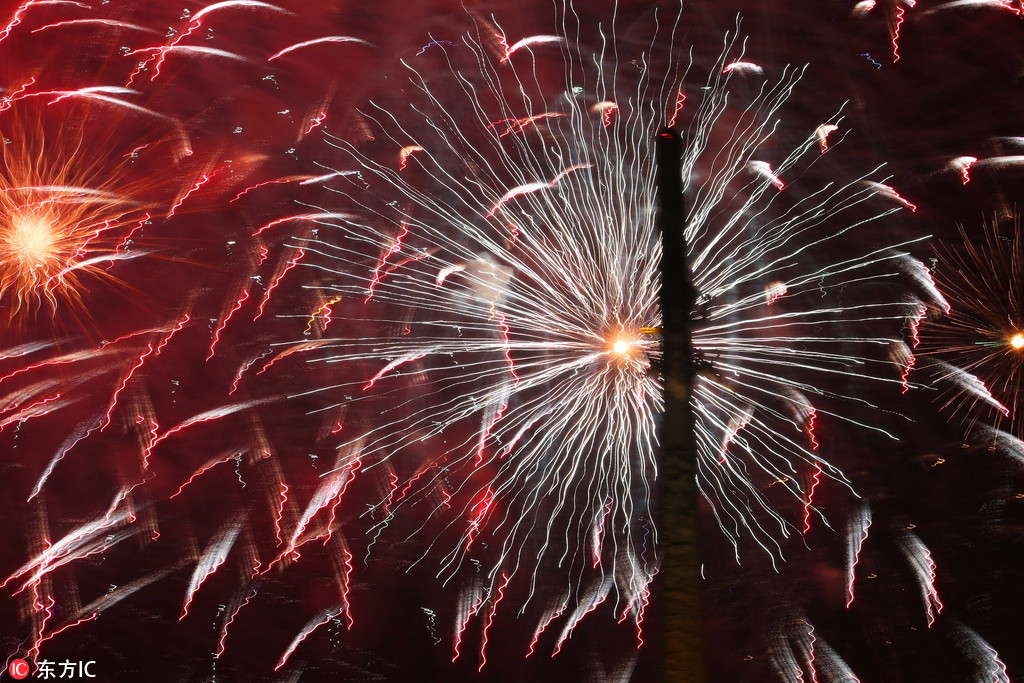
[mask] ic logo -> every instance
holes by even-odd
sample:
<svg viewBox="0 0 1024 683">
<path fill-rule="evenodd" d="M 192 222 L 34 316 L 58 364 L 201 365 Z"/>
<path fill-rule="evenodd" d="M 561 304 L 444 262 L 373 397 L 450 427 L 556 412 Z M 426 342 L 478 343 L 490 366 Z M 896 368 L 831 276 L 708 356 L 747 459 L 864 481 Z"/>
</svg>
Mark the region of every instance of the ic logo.
<svg viewBox="0 0 1024 683">
<path fill-rule="evenodd" d="M 30 666 L 24 659 L 16 659 L 10 662 L 8 671 L 12 678 L 19 680 L 25 679 L 30 674 Z"/>
</svg>

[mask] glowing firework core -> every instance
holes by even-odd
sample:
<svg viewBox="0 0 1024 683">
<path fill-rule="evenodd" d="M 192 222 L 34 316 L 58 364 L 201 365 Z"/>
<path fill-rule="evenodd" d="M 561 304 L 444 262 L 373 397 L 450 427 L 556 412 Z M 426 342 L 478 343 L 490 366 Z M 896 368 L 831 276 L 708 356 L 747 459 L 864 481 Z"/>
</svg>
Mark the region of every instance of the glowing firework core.
<svg viewBox="0 0 1024 683">
<path fill-rule="evenodd" d="M 8 214 L 4 225 L 0 226 L 0 293 L 7 295 L 16 302 L 15 309 L 19 308 L 21 303 L 40 298 L 35 290 L 46 283 L 48 279 L 60 271 L 62 266 L 62 236 L 48 217 L 32 211 L 16 210 Z"/>
<path fill-rule="evenodd" d="M 1009 343 L 1015 350 L 1019 350 L 1024 348 L 1024 334 L 1018 333 L 1011 338 Z"/>
<path fill-rule="evenodd" d="M 649 361 L 648 357 L 652 352 L 656 353 L 660 344 L 660 340 L 649 339 L 643 336 L 643 329 L 639 333 L 628 329 L 619 329 L 617 332 L 607 335 L 605 345 L 606 351 L 619 361 L 631 364 L 638 361 L 644 369 L 648 366 Z"/>
<path fill-rule="evenodd" d="M 57 238 L 48 221 L 36 215 L 16 215 L 2 237 L 2 247 L 4 260 L 16 261 L 19 268 L 40 268 L 58 257 L 59 249 Z"/>
</svg>

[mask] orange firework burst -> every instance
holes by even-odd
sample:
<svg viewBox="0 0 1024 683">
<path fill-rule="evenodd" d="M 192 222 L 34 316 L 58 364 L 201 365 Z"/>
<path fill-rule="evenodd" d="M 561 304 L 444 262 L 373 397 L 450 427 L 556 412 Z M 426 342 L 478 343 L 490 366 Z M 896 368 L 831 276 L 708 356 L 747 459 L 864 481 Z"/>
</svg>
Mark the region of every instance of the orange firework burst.
<svg viewBox="0 0 1024 683">
<path fill-rule="evenodd" d="M 953 387 L 946 404 L 955 410 L 964 410 L 972 424 L 978 417 L 976 407 L 989 414 L 996 428 L 1003 428 L 1007 422 L 1015 437 L 1024 433 L 1024 407 L 1021 403 L 1024 382 L 1024 242 L 1018 222 L 1003 235 L 996 224 L 982 229 L 982 239 L 961 228 L 962 245 L 940 247 L 936 281 L 952 307 L 946 316 L 925 322 L 921 329 L 922 352 L 940 372 L 940 377 L 949 381 Z"/>
<path fill-rule="evenodd" d="M 95 111 L 101 105 L 90 103 L 58 102 L 58 106 L 0 113 L 0 131 L 5 143 L 0 151 L 0 309 L 8 327 L 21 327 L 44 311 L 54 317 L 65 311 L 78 318 L 88 317 L 85 296 L 97 286 L 124 291 L 130 289 L 116 274 L 115 263 L 151 253 L 137 243 L 145 225 L 155 218 L 166 214 L 182 184 L 169 169 L 168 157 L 181 159 L 180 129 L 171 126 L 172 134 L 159 139 L 144 131 L 131 148 L 112 142 L 113 130 L 119 131 L 118 140 L 125 140 L 124 131 L 139 124 L 119 117 L 100 119 Z M 140 157 L 139 150 L 144 149 L 147 157 L 163 157 L 163 165 L 152 164 Z"/>
</svg>

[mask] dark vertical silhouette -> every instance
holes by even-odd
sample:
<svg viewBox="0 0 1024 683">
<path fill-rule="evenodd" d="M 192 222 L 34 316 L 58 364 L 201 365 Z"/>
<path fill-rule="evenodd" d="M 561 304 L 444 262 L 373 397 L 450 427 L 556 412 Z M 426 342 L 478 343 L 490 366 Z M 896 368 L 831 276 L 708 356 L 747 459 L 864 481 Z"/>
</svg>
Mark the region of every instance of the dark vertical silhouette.
<svg viewBox="0 0 1024 683">
<path fill-rule="evenodd" d="M 701 607 L 702 584 L 696 478 L 696 456 L 693 415 L 690 400 L 695 367 L 691 339 L 691 317 L 697 298 L 688 263 L 684 232 L 685 212 L 681 173 L 682 143 L 675 130 L 665 128 L 659 134 L 656 146 L 657 182 L 657 225 L 661 234 L 662 247 L 660 300 L 663 318 L 663 372 L 665 413 L 660 435 L 659 484 L 659 537 L 662 560 L 659 582 L 662 618 L 663 678 L 665 682 L 699 683 L 706 680 Z"/>
</svg>

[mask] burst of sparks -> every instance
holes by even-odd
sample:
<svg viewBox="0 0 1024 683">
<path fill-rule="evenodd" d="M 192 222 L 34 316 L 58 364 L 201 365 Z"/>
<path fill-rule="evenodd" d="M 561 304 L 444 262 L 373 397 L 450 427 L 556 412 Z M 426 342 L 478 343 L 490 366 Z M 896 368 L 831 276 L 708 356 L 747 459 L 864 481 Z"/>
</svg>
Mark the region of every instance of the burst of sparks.
<svg viewBox="0 0 1024 683">
<path fill-rule="evenodd" d="M 1003 235 L 995 224 L 986 228 L 982 239 L 970 239 L 962 229 L 964 240 L 956 246 L 950 244 L 939 246 L 939 259 L 935 274 L 936 283 L 951 303 L 944 315 L 937 311 L 922 323 L 919 334 L 921 339 L 920 352 L 926 362 L 922 366 L 936 372 L 940 383 L 946 386 L 943 405 L 973 424 L 988 413 L 987 417 L 997 429 L 1005 422 L 1010 425 L 1010 431 L 1019 436 L 1024 425 L 1020 401 L 1024 380 L 1024 335 L 1021 331 L 1024 327 L 1024 247 L 1019 229 L 1015 223 Z"/>
<path fill-rule="evenodd" d="M 142 221 L 150 219 L 173 181 L 170 175 L 140 183 L 131 181 L 129 164 L 115 155 L 101 142 L 96 145 L 87 126 L 64 125 L 56 137 L 44 117 L 11 110 L 0 121 L 0 130 L 13 141 L 4 145 L 0 168 L 0 294 L 9 324 L 22 328 L 41 311 L 54 315 L 62 310 L 88 316 L 83 294 L 98 282 L 115 289 L 123 286 L 116 274 L 102 266 L 145 256 L 146 249 L 127 250 L 124 245 Z M 87 121 L 90 107 L 72 107 L 71 118 Z M 84 144 L 96 157 L 86 165 L 77 160 Z"/>
<path fill-rule="evenodd" d="M 317 274 L 322 299 L 360 302 L 334 314 L 367 331 L 358 337 L 324 338 L 307 360 L 341 376 L 308 393 L 336 397 L 326 411 L 345 409 L 369 425 L 344 446 L 361 445 L 367 469 L 382 468 L 393 481 L 386 499 L 365 514 L 376 522 L 375 540 L 402 510 L 418 509 L 422 521 L 458 538 L 439 562 L 439 574 L 451 578 L 483 562 L 487 589 L 458 623 L 456 649 L 470 617 L 513 591 L 517 580 L 533 586 L 533 570 L 555 556 L 574 577 L 592 569 L 615 582 L 579 580 L 557 650 L 576 622 L 603 602 L 611 589 L 639 624 L 655 565 L 644 553 L 640 518 L 648 518 L 661 399 L 658 291 L 660 246 L 654 227 L 652 140 L 664 123 L 686 112 L 689 144 L 683 170 L 689 204 L 686 230 L 694 283 L 701 293 L 693 344 L 708 366 L 694 386 L 700 488 L 739 555 L 740 538 L 750 538 L 771 555 L 782 553 L 776 539 L 800 529 L 777 510 L 765 488 L 777 482 L 809 516 L 813 490 L 826 478 L 845 484 L 842 474 L 819 454 L 816 430 L 837 428 L 852 419 L 830 409 L 833 399 L 852 398 L 823 388 L 835 377 L 900 384 L 897 371 L 875 353 L 891 345 L 913 302 L 833 303 L 833 293 L 858 281 L 900 276 L 900 245 L 839 258 L 823 255 L 854 228 L 911 204 L 869 175 L 797 194 L 782 180 L 841 122 L 838 118 L 811 132 L 799 147 L 771 164 L 758 157 L 778 125 L 778 110 L 798 83 L 802 71 L 788 69 L 751 99 L 736 125 L 725 123 L 731 80 L 762 77 L 734 36 L 685 112 L 678 107 L 689 74 L 674 52 L 660 68 L 645 70 L 628 95 L 612 77 L 614 66 L 595 69 L 567 46 L 562 49 L 569 91 L 543 100 L 527 94 L 548 90 L 533 70 L 517 67 L 516 50 L 565 40 L 548 36 L 525 37 L 493 61 L 486 26 L 453 49 L 440 45 L 452 65 L 454 87 L 439 89 L 412 65 L 410 81 L 416 102 L 407 110 L 377 106 L 364 114 L 376 137 L 394 145 L 381 158 L 403 157 L 399 170 L 337 135 L 324 134 L 341 155 L 332 189 L 342 197 L 342 209 L 314 207 L 324 219 L 316 237 L 297 240 Z M 608 44 L 595 63 L 612 65 L 622 57 Z M 484 86 L 454 64 L 469 57 Z M 417 168 L 403 164 L 409 149 L 416 149 Z M 795 426 L 807 438 L 791 438 L 782 426 Z M 889 320 L 889 337 L 871 332 Z M 725 442 L 731 441 L 730 458 L 718 458 Z M 669 41 L 681 27 L 668 21 Z M 399 460 L 418 463 L 403 473 Z"/>
</svg>

